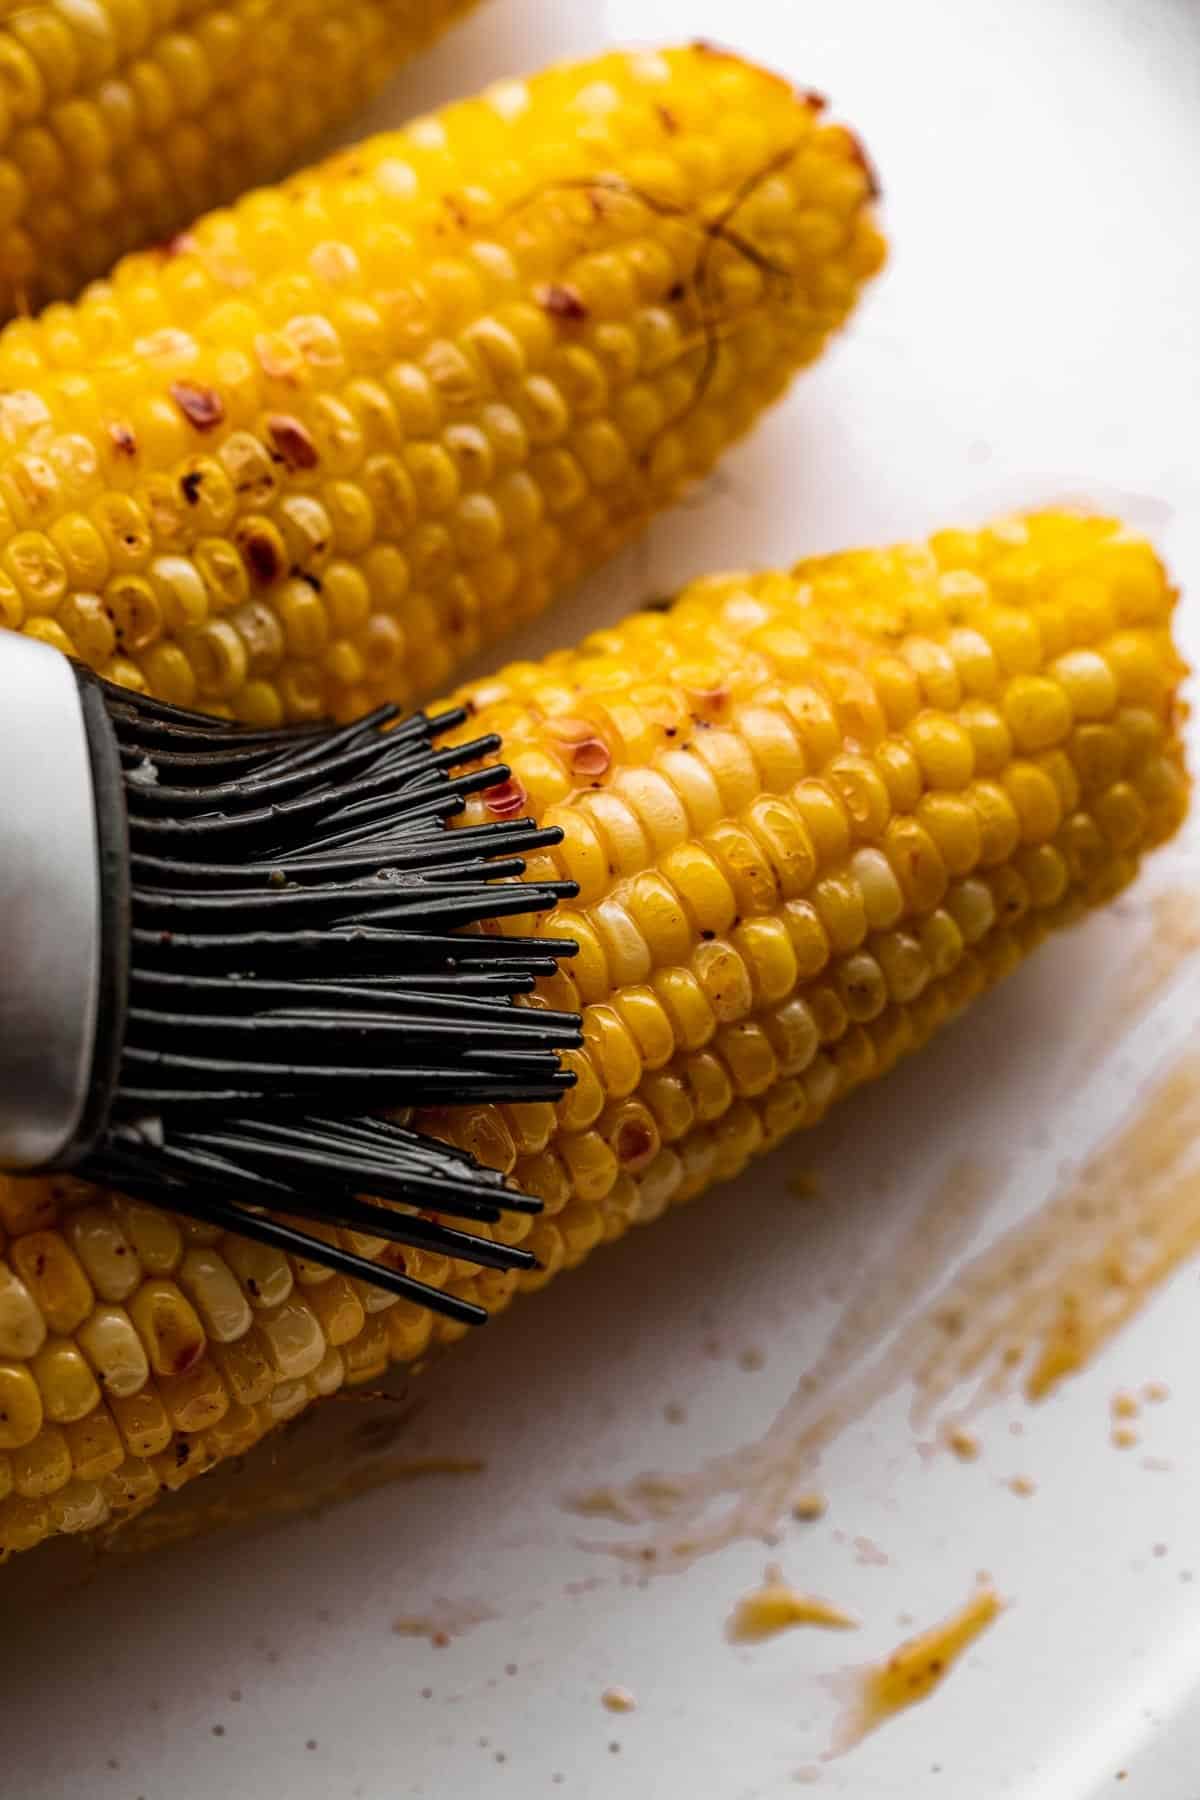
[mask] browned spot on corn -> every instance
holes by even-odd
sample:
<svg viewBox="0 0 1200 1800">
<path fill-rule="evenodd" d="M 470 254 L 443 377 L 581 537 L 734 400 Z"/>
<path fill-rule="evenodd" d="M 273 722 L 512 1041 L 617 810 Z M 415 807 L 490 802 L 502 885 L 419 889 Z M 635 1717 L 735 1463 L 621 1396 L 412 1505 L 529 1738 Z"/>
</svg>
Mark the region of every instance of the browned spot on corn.
<svg viewBox="0 0 1200 1800">
<path fill-rule="evenodd" d="M 287 415 L 272 415 L 266 423 L 268 441 L 279 459 L 293 472 L 311 470 L 320 460 L 317 448 L 310 434 L 299 420 Z"/>
<path fill-rule="evenodd" d="M 642 1121 L 629 1121 L 619 1129 L 614 1146 L 619 1162 L 631 1172 L 635 1172 L 645 1165 L 658 1147 L 656 1134 Z"/>
<path fill-rule="evenodd" d="M 239 535 L 238 544 L 247 565 L 256 581 L 263 585 L 270 585 L 279 579 L 284 572 L 284 564 L 278 550 L 275 538 L 264 531 L 250 530 Z"/>
<path fill-rule="evenodd" d="M 187 420 L 197 431 L 204 432 L 213 430 L 225 420 L 225 407 L 221 397 L 214 389 L 187 381 L 176 381 L 169 387 L 171 396 Z"/>
<path fill-rule="evenodd" d="M 131 458 L 137 454 L 137 440 L 132 427 L 119 421 L 111 424 L 108 429 L 110 440 L 117 454 Z"/>
<path fill-rule="evenodd" d="M 539 289 L 537 297 L 541 306 L 548 314 L 562 321 L 578 322 L 587 319 L 589 310 L 582 297 L 576 289 L 563 283 L 548 283 Z"/>
</svg>

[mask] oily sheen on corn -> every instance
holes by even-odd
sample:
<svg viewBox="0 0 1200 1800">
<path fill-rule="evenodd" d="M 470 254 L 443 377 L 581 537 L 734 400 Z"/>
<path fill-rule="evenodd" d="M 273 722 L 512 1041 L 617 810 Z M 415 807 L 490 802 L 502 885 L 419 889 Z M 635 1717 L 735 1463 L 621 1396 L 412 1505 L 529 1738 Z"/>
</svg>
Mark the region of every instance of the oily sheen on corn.
<svg viewBox="0 0 1200 1800">
<path fill-rule="evenodd" d="M 200 213 L 284 172 L 322 132 L 350 118 L 398 65 L 471 7 L 471 0 L 186 0 L 0 0 L 0 319 L 69 296 L 135 246 L 168 238 Z"/>
<path fill-rule="evenodd" d="M 571 1056 L 579 1082 L 562 1104 L 425 1114 L 419 1122 L 516 1174 L 546 1209 L 495 1228 L 524 1239 L 543 1265 L 534 1275 L 478 1271 L 403 1249 L 406 1266 L 494 1309 L 745 1163 L 916 1046 L 1056 927 L 1123 887 L 1144 851 L 1173 832 L 1187 805 L 1169 585 L 1151 549 L 1109 522 L 1048 515 L 889 551 L 829 557 L 784 574 L 727 577 L 693 586 L 668 612 L 645 612 L 540 665 L 517 665 L 471 691 L 471 731 L 502 730 L 515 777 L 478 817 L 531 810 L 566 836 L 535 873 L 565 872 L 581 884 L 573 907 L 503 927 L 575 936 L 581 952 L 533 1001 L 583 1009 L 587 1047 Z M 0 1490 L 0 1546 L 9 1551 L 122 1516 L 248 1445 L 315 1398 L 458 1335 L 459 1327 L 345 1279 L 71 1182 L 0 1183 Z M 368 1254 L 398 1254 L 377 1241 L 346 1238 Z"/>
<path fill-rule="evenodd" d="M 115 680 L 260 726 L 332 712 L 340 718 L 437 688 L 461 657 L 541 607 L 713 464 L 842 322 L 883 251 L 871 217 L 871 175 L 852 135 L 821 120 L 819 100 L 731 56 L 697 47 L 658 54 L 615 55 L 501 85 L 209 217 L 164 248 L 131 256 L 73 307 L 55 306 L 0 333 L 0 619 L 68 651 Z"/>
</svg>

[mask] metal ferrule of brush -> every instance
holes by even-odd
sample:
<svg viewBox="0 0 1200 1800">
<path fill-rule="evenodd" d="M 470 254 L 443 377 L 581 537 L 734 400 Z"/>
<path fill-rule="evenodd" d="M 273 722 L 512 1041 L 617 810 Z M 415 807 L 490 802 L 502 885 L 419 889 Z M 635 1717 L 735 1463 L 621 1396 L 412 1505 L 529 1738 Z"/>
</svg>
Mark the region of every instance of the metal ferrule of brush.
<svg viewBox="0 0 1200 1800">
<path fill-rule="evenodd" d="M 577 948 L 573 942 L 496 933 L 498 918 L 550 909 L 575 889 L 562 881 L 523 881 L 525 853 L 555 844 L 561 835 L 524 818 L 449 831 L 468 797 L 507 779 L 493 736 L 441 749 L 437 739 L 466 722 L 463 712 L 402 718 L 391 705 L 348 725 L 250 730 L 110 686 L 40 643 L 0 633 L 0 1168 L 17 1174 L 64 1170 L 320 1262 L 474 1324 L 483 1309 L 408 1275 L 400 1245 L 515 1271 L 534 1266 L 529 1252 L 470 1229 L 540 1205 L 467 1155 L 396 1121 L 398 1109 L 557 1099 L 571 1082 L 559 1053 L 582 1042 L 579 1016 L 513 1004 Z M 378 1261 L 347 1248 L 340 1232 L 385 1239 Z"/>
<path fill-rule="evenodd" d="M 112 1071 L 97 1035 L 121 1030 L 111 1011 L 121 979 L 119 946 L 127 912 L 120 810 L 106 821 L 118 840 L 102 847 L 94 762 L 108 754 L 116 774 L 116 749 L 87 717 L 83 690 L 72 665 L 58 653 L 30 638 L 6 634 L 0 640 L 0 959 L 0 1167 L 15 1172 L 66 1167 L 81 1159 L 101 1126 Z"/>
</svg>

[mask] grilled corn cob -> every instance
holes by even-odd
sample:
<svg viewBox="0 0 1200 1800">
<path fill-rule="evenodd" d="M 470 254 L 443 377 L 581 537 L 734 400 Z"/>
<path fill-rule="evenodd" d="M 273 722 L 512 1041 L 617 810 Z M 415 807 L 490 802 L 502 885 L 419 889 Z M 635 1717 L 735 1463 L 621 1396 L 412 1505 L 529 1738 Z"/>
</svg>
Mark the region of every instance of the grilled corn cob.
<svg viewBox="0 0 1200 1800">
<path fill-rule="evenodd" d="M 725 577 L 693 586 L 667 613 L 645 612 L 540 665 L 517 665 L 467 693 L 479 728 L 502 730 L 514 778 L 477 808 L 479 819 L 528 807 L 566 834 L 533 874 L 565 873 L 580 883 L 579 901 L 550 915 L 506 921 L 503 929 L 574 936 L 581 952 L 532 1002 L 583 1009 L 586 1048 L 568 1054 L 579 1081 L 560 1106 L 503 1106 L 420 1115 L 421 1124 L 471 1149 L 544 1199 L 543 1216 L 504 1221 L 540 1258 L 534 1275 L 474 1271 L 404 1250 L 413 1270 L 493 1309 L 744 1164 L 922 1041 L 1055 927 L 1119 891 L 1144 851 L 1173 832 L 1187 805 L 1169 585 L 1151 549 L 1109 522 L 1048 514 L 897 550 L 829 557 L 781 574 Z M 7 1551 L 122 1514 L 248 1445 L 317 1395 L 368 1378 L 462 1329 L 400 1300 L 70 1182 L 12 1182 L 0 1188 L 0 1218 L 9 1240 L 0 1271 L 0 1540 Z M 394 1254 L 377 1241 L 347 1240 L 371 1254 Z"/>
<path fill-rule="evenodd" d="M 406 56 L 430 42 L 474 0 L 246 0 L 4 0 L 0 7 L 0 318 L 68 296 L 134 246 L 167 238 L 201 212 L 281 174 L 319 134 L 349 117 Z"/>
<path fill-rule="evenodd" d="M 0 333 L 0 620 L 51 642 L 115 680 L 260 726 L 332 712 L 339 719 L 438 686 L 458 658 L 544 605 L 553 593 L 610 552 L 743 432 L 844 317 L 883 249 L 870 215 L 871 177 L 853 137 L 820 121 L 818 101 L 733 57 L 699 47 L 658 54 L 616 55 L 500 86 L 209 217 L 165 249 L 132 255 L 73 307 L 55 306 Z"/>
</svg>

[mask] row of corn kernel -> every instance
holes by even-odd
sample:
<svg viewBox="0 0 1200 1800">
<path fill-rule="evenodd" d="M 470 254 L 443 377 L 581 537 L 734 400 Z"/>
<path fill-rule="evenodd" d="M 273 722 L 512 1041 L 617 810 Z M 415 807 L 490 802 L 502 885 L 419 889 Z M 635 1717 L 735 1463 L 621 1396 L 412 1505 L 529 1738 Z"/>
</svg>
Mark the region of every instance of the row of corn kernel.
<svg viewBox="0 0 1200 1800">
<path fill-rule="evenodd" d="M 105 2 L 80 9 L 10 1 L 0 15 L 0 316 L 74 292 L 88 277 L 103 273 L 131 246 L 161 240 L 203 210 L 281 171 L 305 145 L 359 104 L 403 54 L 463 8 L 454 2 L 417 9 L 388 0 L 278 0 L 266 14 L 256 0 L 230 0 L 187 10 Z M 277 70 L 288 70 L 285 93 Z"/>
<path fill-rule="evenodd" d="M 229 1453 L 233 1440 L 250 1442 L 318 1395 L 350 1382 L 375 1378 L 390 1360 L 413 1358 L 428 1343 L 433 1325 L 429 1312 L 323 1268 L 120 1199 L 69 1209 L 62 1230 L 48 1228 L 47 1184 L 0 1183 L 7 1223 L 18 1228 L 0 1272 L 0 1372 L 0 1536 L 0 1549 L 22 1547 L 32 1529 L 80 1530 L 98 1521 L 98 1484 L 117 1483 L 104 1505 L 116 1509 L 121 1481 L 144 1487 L 130 1467 L 142 1464 L 153 1470 L 155 1486 L 172 1486 Z M 437 1282 L 458 1271 L 448 1258 L 425 1257 L 416 1273 Z M 378 1254 L 382 1242 L 347 1233 L 342 1241 L 362 1254 Z M 54 1183 L 69 1205 L 88 1194 L 81 1184 Z M 514 1284 L 506 1277 L 503 1294 L 493 1283 L 493 1302 L 504 1303 Z"/>
</svg>

